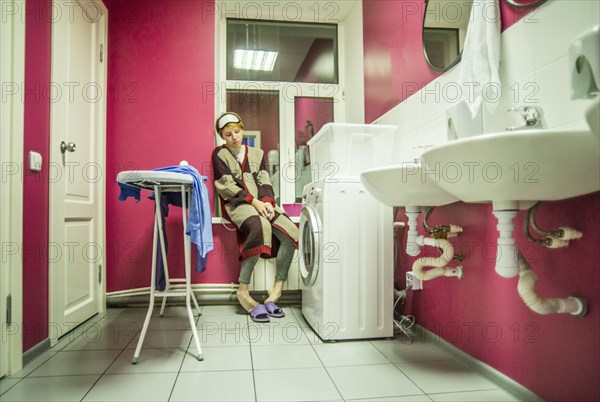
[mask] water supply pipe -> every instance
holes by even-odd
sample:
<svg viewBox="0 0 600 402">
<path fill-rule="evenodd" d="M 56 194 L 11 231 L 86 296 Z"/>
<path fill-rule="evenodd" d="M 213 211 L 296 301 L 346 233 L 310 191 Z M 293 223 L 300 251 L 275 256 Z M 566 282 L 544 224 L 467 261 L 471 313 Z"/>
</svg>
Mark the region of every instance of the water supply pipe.
<svg viewBox="0 0 600 402">
<path fill-rule="evenodd" d="M 437 278 L 443 276 L 449 277 L 454 276 L 461 280 L 462 274 L 462 266 L 450 267 L 445 266 L 454 258 L 454 249 L 452 245 L 448 240 L 440 238 L 436 239 L 422 236 L 418 236 L 415 241 L 420 246 L 431 246 L 436 247 L 443 253 L 438 257 L 421 257 L 414 262 L 412 268 L 413 275 L 420 280 L 425 281 Z M 424 272 L 425 267 L 434 267 L 434 268 Z"/>
<path fill-rule="evenodd" d="M 533 242 L 544 246 L 548 248 L 553 248 L 568 247 L 570 240 L 580 239 L 583 235 L 582 233 L 574 229 L 567 227 L 560 227 L 557 229 L 549 230 L 541 229 L 537 224 L 535 220 L 537 210 L 541 203 L 541 201 L 539 201 L 530 208 L 529 207 L 524 224 L 524 232 L 528 239 Z M 538 238 L 533 236 L 529 230 L 529 226 L 537 233 L 546 236 L 543 238 Z"/>
<path fill-rule="evenodd" d="M 518 292 L 525 303 L 530 309 L 539 314 L 569 313 L 569 314 L 581 317 L 587 313 L 587 304 L 585 299 L 578 297 L 570 296 L 566 298 L 542 298 L 535 293 L 535 287 L 537 283 L 537 276 L 523 256 L 518 252 L 519 264 L 519 271 Z"/>
</svg>

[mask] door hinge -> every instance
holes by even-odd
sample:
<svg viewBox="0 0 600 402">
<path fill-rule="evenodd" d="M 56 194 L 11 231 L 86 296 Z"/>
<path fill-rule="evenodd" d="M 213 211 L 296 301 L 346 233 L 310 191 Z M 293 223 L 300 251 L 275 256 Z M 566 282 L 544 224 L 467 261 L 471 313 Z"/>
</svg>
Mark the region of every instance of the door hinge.
<svg viewBox="0 0 600 402">
<path fill-rule="evenodd" d="M 103 61 L 103 45 L 101 42 L 100 47 L 100 63 L 104 62 Z"/>
<path fill-rule="evenodd" d="M 102 266 L 100 265 L 98 265 L 98 283 L 99 285 L 102 284 Z"/>
<path fill-rule="evenodd" d="M 12 296 L 10 295 L 8 295 L 6 299 L 6 325 L 10 325 L 12 322 Z"/>
</svg>

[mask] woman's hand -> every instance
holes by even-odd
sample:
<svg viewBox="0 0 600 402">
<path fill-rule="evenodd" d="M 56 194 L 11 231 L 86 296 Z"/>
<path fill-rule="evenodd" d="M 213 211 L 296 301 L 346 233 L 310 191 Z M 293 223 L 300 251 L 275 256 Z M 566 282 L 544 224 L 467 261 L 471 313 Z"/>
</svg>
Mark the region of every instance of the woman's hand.
<svg viewBox="0 0 600 402">
<path fill-rule="evenodd" d="M 265 218 L 265 219 L 270 220 L 274 217 L 273 208 L 271 204 L 263 202 L 255 198 L 252 202 L 252 206 L 256 209 L 259 214 Z"/>
<path fill-rule="evenodd" d="M 264 203 L 267 210 L 267 218 L 269 221 L 273 219 L 275 215 L 274 210 L 274 208 L 272 204 L 267 202 L 268 203 Z"/>
</svg>

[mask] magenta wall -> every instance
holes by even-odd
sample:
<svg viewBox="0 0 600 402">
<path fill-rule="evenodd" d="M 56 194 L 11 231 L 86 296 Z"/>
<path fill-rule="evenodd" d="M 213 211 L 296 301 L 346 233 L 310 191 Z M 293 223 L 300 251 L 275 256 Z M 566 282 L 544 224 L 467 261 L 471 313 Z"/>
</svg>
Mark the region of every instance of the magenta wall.
<svg viewBox="0 0 600 402">
<path fill-rule="evenodd" d="M 176 164 L 185 159 L 203 174 L 209 176 L 208 186 L 212 195 L 212 179 L 210 158 L 214 143 L 213 125 L 214 117 L 214 5 L 212 1 L 183 0 L 177 1 L 140 0 L 128 1 L 111 0 L 106 2 L 109 11 L 108 80 L 109 89 L 107 139 L 107 292 L 148 286 L 150 281 L 153 219 L 153 203 L 147 199 L 148 192 L 143 193 L 142 201 L 136 204 L 131 198 L 125 202 L 116 201 L 119 192 L 115 179 L 118 171 L 132 169 L 149 169 Z M 192 280 L 196 283 L 216 282 L 223 283 L 235 281 L 239 272 L 235 236 L 220 227 L 215 227 L 215 250 L 209 258 L 207 271 L 201 274 L 194 273 Z M 183 245 L 181 239 L 181 210 L 173 207 L 167 225 L 170 247 L 170 271 L 172 276 L 183 275 Z"/>
<path fill-rule="evenodd" d="M 333 104 L 333 98 L 295 97 L 295 114 L 294 118 L 295 128 L 295 135 L 296 147 L 304 145 L 310 140 L 309 133 L 306 133 L 307 120 L 311 121 L 313 128 L 313 135 L 317 134 L 324 124 L 332 122 L 334 117 Z"/>
<path fill-rule="evenodd" d="M 363 2 L 364 81 L 365 89 L 365 122 L 371 122 L 391 109 L 417 91 L 426 84 L 435 78 L 440 74 L 430 69 L 423 55 L 421 31 L 424 12 L 424 1 L 406 0 L 389 1 L 385 0 L 371 0 Z"/>
<path fill-rule="evenodd" d="M 425 0 L 369 0 L 363 2 L 364 83 L 365 89 L 365 120 L 370 123 L 412 95 L 440 75 L 429 67 L 423 55 L 422 44 L 422 23 L 425 10 Z M 511 8 L 501 1 L 501 12 L 502 30 L 506 29 L 532 10 L 519 10 Z"/>
<path fill-rule="evenodd" d="M 333 53 L 334 51 L 333 39 L 316 38 L 312 43 L 311 47 L 307 53 L 303 62 L 298 71 L 294 80 L 296 82 L 312 82 L 331 83 L 335 81 L 330 69 L 326 68 L 324 70 L 324 66 L 329 66 L 335 58 Z"/>
<path fill-rule="evenodd" d="M 584 319 L 561 315 L 541 316 L 529 310 L 520 299 L 517 290 L 517 278 L 505 279 L 494 272 L 496 229 L 497 222 L 489 205 L 457 203 L 435 209 L 429 224 L 453 223 L 464 227 L 464 232 L 452 241 L 464 257 L 464 277 L 461 281 L 445 278 L 425 283 L 425 291 L 411 292 L 404 314 L 414 314 L 418 323 L 469 354 L 500 371 L 545 399 L 551 401 L 583 401 L 600 400 L 600 379 L 598 375 L 598 357 L 600 353 L 600 273 L 598 269 L 600 258 L 600 229 L 597 224 L 600 211 L 600 193 L 590 195 L 560 202 L 544 203 L 538 213 L 538 224 L 544 228 L 571 226 L 583 232 L 585 236 L 564 249 L 552 250 L 534 247 L 524 239 L 521 229 L 524 213 L 517 215 L 515 233 L 520 248 L 539 277 L 537 292 L 541 297 L 564 297 L 578 294 L 589 301 L 589 313 Z M 365 58 L 365 106 L 367 121 L 373 121 L 435 78 L 436 74 L 427 67 L 421 48 L 421 31 L 423 7 L 414 1 L 367 1 L 363 5 Z M 525 14 L 507 8 L 502 1 L 502 20 L 504 30 Z M 413 260 L 404 256 L 396 277 L 403 278 L 404 272 L 410 270 Z"/>
<path fill-rule="evenodd" d="M 48 337 L 48 262 L 47 258 L 48 236 L 48 199 L 49 189 L 47 177 L 48 171 L 50 123 L 50 104 L 46 90 L 50 82 L 51 30 L 51 21 L 39 10 L 48 10 L 51 6 L 51 0 L 27 0 L 25 18 L 25 81 L 23 90 L 24 98 L 24 139 L 23 194 L 24 198 L 23 209 L 23 350 L 25 351 Z M 27 168 L 29 150 L 41 153 L 43 160 L 42 172 L 32 172 Z"/>
</svg>

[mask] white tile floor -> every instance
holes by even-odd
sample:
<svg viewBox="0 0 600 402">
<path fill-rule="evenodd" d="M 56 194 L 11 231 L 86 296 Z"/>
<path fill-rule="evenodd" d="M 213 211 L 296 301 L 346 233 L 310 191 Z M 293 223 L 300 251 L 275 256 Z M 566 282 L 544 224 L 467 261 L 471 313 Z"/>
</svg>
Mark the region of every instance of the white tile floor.
<svg viewBox="0 0 600 402">
<path fill-rule="evenodd" d="M 411 345 L 398 339 L 324 343 L 317 338 L 302 317 L 299 307 L 286 307 L 287 316 L 267 324 L 253 323 L 234 306 L 203 306 L 202 315 L 196 318 L 205 360 L 198 362 L 188 319 L 182 307 L 167 308 L 165 317 L 153 317 L 137 366 L 130 363 L 147 309 L 112 309 L 101 317 L 96 317 L 59 341 L 58 345 L 27 365 L 20 373 L 0 380 L 0 401 L 315 401 L 369 400 L 374 401 L 513 401 L 517 400 L 493 383 L 456 361 L 436 345 L 417 340 Z"/>
</svg>

